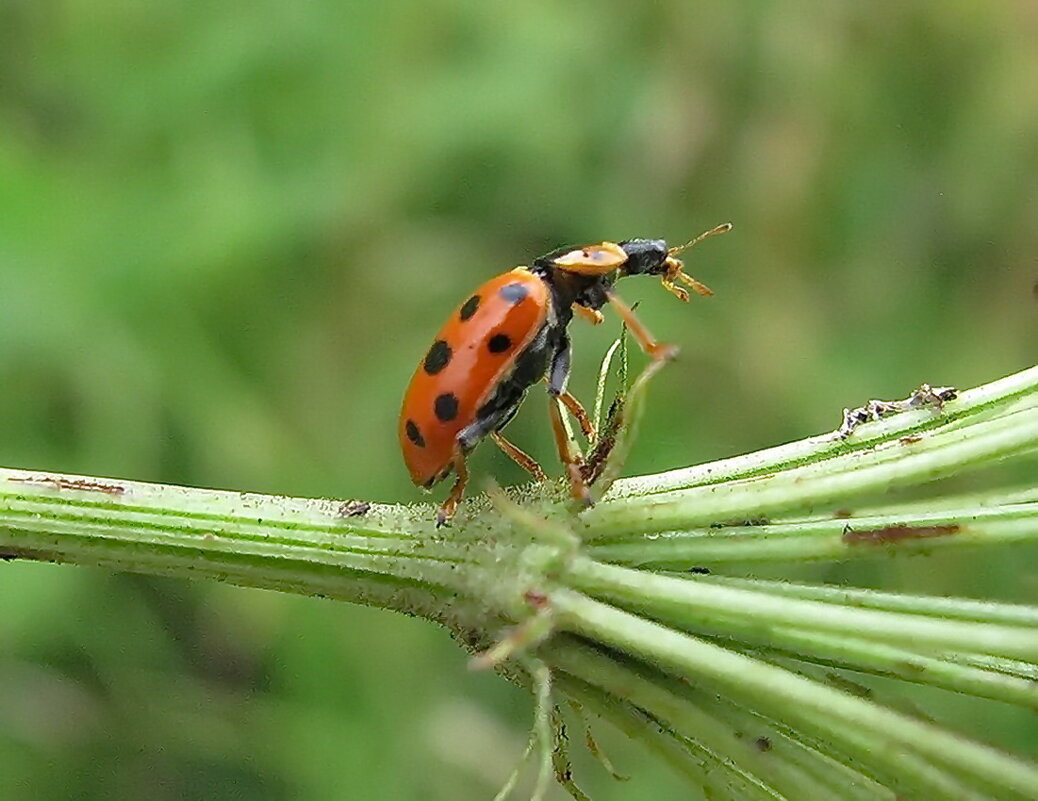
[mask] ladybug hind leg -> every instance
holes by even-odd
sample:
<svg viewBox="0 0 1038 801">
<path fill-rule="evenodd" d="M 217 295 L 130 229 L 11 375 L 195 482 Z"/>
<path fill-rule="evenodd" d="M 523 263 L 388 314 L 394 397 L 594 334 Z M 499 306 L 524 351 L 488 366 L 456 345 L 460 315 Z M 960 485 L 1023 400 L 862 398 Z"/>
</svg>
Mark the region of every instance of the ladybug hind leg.
<svg viewBox="0 0 1038 801">
<path fill-rule="evenodd" d="M 468 481 L 468 472 L 464 452 L 460 443 L 455 443 L 452 458 L 453 469 L 456 475 L 456 480 L 447 498 L 442 505 L 437 515 L 437 528 L 445 525 L 454 515 L 462 497 Z"/>
</svg>

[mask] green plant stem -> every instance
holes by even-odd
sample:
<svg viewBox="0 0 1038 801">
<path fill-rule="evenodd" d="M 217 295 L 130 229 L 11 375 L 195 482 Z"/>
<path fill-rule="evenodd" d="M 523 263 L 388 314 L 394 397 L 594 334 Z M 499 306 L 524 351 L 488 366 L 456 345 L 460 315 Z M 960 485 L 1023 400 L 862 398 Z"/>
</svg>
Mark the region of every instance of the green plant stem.
<svg viewBox="0 0 1038 801">
<path fill-rule="evenodd" d="M 788 582 L 713 575 L 697 576 L 697 581 L 747 589 L 807 600 L 816 600 L 863 608 L 933 616 L 945 619 L 955 619 L 1023 626 L 1038 627 L 1038 608 L 1028 606 L 963 598 L 913 595 L 858 588 L 827 585 L 813 585 Z"/>
<path fill-rule="evenodd" d="M 363 519 L 344 517 L 342 504 L 332 501 L 306 500 L 12 470 L 0 469 L 0 548 L 7 556 L 73 563 L 185 578 L 213 578 L 241 585 L 323 596 L 435 617 L 453 595 L 464 592 L 472 570 L 472 546 L 435 537 L 431 522 L 422 521 L 405 507 L 374 506 Z"/>
<path fill-rule="evenodd" d="M 583 539 L 597 541 L 631 534 L 661 532 L 734 519 L 785 514 L 810 513 L 848 498 L 890 491 L 894 488 L 931 481 L 1038 448 L 1038 409 L 1033 409 L 974 424 L 966 433 L 963 429 L 937 433 L 920 442 L 903 446 L 901 454 L 878 451 L 853 452 L 816 464 L 791 469 L 765 477 L 736 480 L 722 484 L 668 492 L 660 495 L 604 501 L 583 515 Z"/>
<path fill-rule="evenodd" d="M 927 616 L 859 608 L 774 595 L 740 588 L 645 573 L 581 558 L 573 560 L 567 572 L 567 583 L 578 590 L 617 602 L 628 608 L 692 627 L 701 622 L 743 620 L 749 626 L 791 626 L 810 631 L 853 632 L 877 641 L 907 644 L 934 650 L 957 650 L 1038 661 L 1038 628 L 948 620 Z"/>
<path fill-rule="evenodd" d="M 743 642 L 761 646 L 779 655 L 881 676 L 898 678 L 904 681 L 932 686 L 1038 710 L 1038 688 L 1033 680 L 973 666 L 945 658 L 936 658 L 908 648 L 897 648 L 867 639 L 805 631 L 789 627 L 770 627 L 767 632 L 733 623 L 722 629 L 727 638 L 737 631 Z M 706 625 L 705 629 L 719 632 L 720 627 Z M 959 654 L 959 660 L 976 655 Z M 755 647 L 752 652 L 759 655 L 761 650 Z"/>
<path fill-rule="evenodd" d="M 615 500 L 628 496 L 642 496 L 669 492 L 771 473 L 800 466 L 827 456 L 871 447 L 907 436 L 921 434 L 960 420 L 1002 411 L 1022 402 L 1025 409 L 1038 404 L 1038 365 L 990 383 L 962 392 L 957 400 L 947 403 L 941 413 L 925 410 L 910 411 L 860 426 L 849 440 L 840 440 L 832 434 L 825 434 L 744 455 L 696 466 L 616 482 L 606 500 Z"/>
<path fill-rule="evenodd" d="M 747 737 L 727 721 L 711 714 L 698 700 L 676 690 L 659 675 L 645 675 L 576 640 L 566 639 L 552 644 L 546 651 L 545 658 L 556 669 L 591 682 L 609 693 L 622 697 L 666 723 L 669 728 L 723 765 L 741 765 L 744 773 L 755 784 L 770 787 L 785 797 L 838 798 L 846 797 L 835 789 L 846 783 L 847 774 L 834 772 L 829 783 L 821 783 L 794 760 L 787 759 L 784 752 L 798 747 L 789 740 L 769 739 L 767 752 L 758 747 L 754 737 Z"/>
<path fill-rule="evenodd" d="M 678 570 L 736 564 L 865 558 L 888 554 L 908 555 L 949 549 L 978 548 L 996 545 L 1013 545 L 1038 542 L 1038 502 L 983 509 L 976 507 L 910 514 L 902 513 L 856 517 L 734 526 L 693 528 L 682 531 L 627 534 L 589 545 L 588 550 L 595 558 L 612 563 L 666 570 Z"/>
<path fill-rule="evenodd" d="M 772 666 L 646 620 L 570 591 L 560 591 L 555 598 L 562 626 L 584 636 L 611 643 L 629 653 L 665 667 L 689 680 L 701 682 L 763 711 L 767 716 L 790 721 L 814 735 L 839 742 L 859 759 L 881 771 L 891 787 L 920 793 L 927 798 L 983 798 L 982 792 L 998 792 L 1001 797 L 1038 798 L 1038 770 L 992 749 L 969 743 L 932 726 Z"/>
<path fill-rule="evenodd" d="M 940 411 L 918 410 L 864 425 L 844 441 L 828 435 L 701 467 L 619 482 L 595 508 L 574 515 L 558 482 L 469 500 L 448 529 L 435 529 L 433 508 L 272 497 L 0 468 L 0 557 L 56 561 L 325 596 L 423 616 L 446 625 L 483 666 L 495 666 L 524 686 L 540 688 L 536 742 L 548 743 L 549 686 L 576 700 L 649 745 L 712 799 L 890 801 L 892 794 L 936 800 L 1038 799 L 1038 767 L 832 686 L 830 666 L 894 677 L 1034 708 L 1038 705 L 1038 608 L 706 575 L 667 575 L 636 568 L 670 569 L 827 559 L 1038 541 L 1038 486 L 891 504 L 881 494 L 1038 452 L 1038 367 L 967 392 Z M 614 420 L 617 447 L 595 486 L 600 491 L 615 477 L 644 401 L 652 364 L 637 377 Z M 543 787 L 552 756 L 542 749 L 538 763 Z M 742 734 L 753 731 L 767 748 L 754 750 Z"/>
</svg>

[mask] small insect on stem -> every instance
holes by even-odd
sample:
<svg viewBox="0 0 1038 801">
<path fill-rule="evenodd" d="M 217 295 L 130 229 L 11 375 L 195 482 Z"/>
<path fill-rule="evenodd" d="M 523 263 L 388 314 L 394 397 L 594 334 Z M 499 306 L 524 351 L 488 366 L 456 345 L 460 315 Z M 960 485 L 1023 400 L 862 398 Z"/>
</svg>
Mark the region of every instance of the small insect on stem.
<svg viewBox="0 0 1038 801">
<path fill-rule="evenodd" d="M 931 408 L 937 411 L 943 410 L 944 404 L 955 399 L 958 391 L 952 387 L 933 387 L 924 383 L 904 400 L 896 401 L 871 400 L 863 406 L 852 409 L 844 409 L 842 425 L 834 432 L 834 438 L 847 439 L 861 424 L 906 411 L 923 408 Z"/>
</svg>

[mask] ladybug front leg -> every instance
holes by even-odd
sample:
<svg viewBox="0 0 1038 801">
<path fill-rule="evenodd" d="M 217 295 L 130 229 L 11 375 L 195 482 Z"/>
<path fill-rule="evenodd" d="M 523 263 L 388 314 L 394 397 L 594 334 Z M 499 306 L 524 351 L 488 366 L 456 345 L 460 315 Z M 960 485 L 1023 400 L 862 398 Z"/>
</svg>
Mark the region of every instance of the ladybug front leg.
<svg viewBox="0 0 1038 801">
<path fill-rule="evenodd" d="M 442 505 L 437 515 L 437 527 L 445 525 L 454 515 L 462 497 L 468 480 L 468 473 L 464 453 L 460 443 L 455 443 L 452 458 L 453 468 L 457 477 L 449 495 Z"/>
<path fill-rule="evenodd" d="M 676 356 L 678 348 L 674 345 L 657 342 L 648 330 L 637 317 L 632 309 L 628 306 L 614 293 L 610 292 L 606 295 L 609 302 L 620 316 L 633 337 L 644 352 L 655 361 L 664 361 L 672 359 Z"/>
</svg>

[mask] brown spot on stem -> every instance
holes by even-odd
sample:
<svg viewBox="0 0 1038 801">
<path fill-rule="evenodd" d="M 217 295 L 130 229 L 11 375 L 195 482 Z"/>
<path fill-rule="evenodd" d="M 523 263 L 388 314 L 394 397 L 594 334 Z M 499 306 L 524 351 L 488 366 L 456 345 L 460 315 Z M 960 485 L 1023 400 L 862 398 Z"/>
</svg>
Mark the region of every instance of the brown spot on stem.
<svg viewBox="0 0 1038 801">
<path fill-rule="evenodd" d="M 762 736 L 754 739 L 754 745 L 760 753 L 765 753 L 771 750 L 772 746 L 771 740 L 768 737 Z"/>
<path fill-rule="evenodd" d="M 912 526 L 903 524 L 868 530 L 854 530 L 848 527 L 844 530 L 842 537 L 843 542 L 849 545 L 880 545 L 896 543 L 906 540 L 934 538 L 953 535 L 961 532 L 961 526 L 957 524 L 948 524 L 925 526 Z"/>
<path fill-rule="evenodd" d="M 45 562 L 54 562 L 59 561 L 59 556 L 55 553 L 40 551 L 12 546 L 2 546 L 0 549 L 0 560 L 5 561 L 12 561 L 18 559 Z"/>
<path fill-rule="evenodd" d="M 10 482 L 50 488 L 58 490 L 70 490 L 99 492 L 111 495 L 122 495 L 126 492 L 126 488 L 120 485 L 84 479 L 71 479 L 62 477 L 46 476 L 36 476 L 38 477 L 10 478 Z"/>
</svg>

